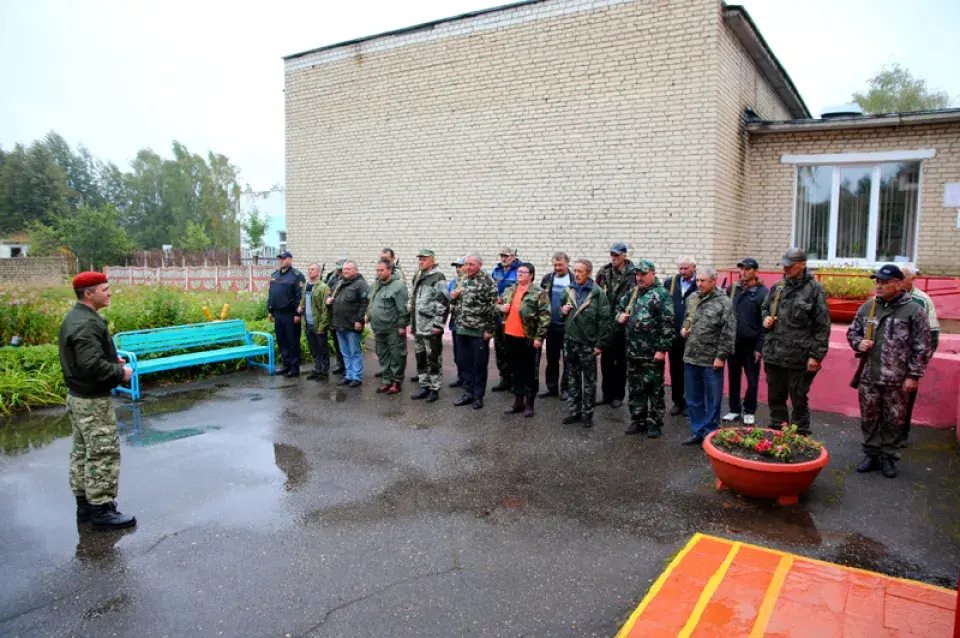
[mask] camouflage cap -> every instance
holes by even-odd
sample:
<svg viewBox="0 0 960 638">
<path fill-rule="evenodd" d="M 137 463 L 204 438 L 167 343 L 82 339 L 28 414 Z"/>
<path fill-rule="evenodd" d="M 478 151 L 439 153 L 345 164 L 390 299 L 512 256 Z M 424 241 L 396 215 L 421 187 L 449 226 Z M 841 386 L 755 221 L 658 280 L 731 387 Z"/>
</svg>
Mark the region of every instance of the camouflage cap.
<svg viewBox="0 0 960 638">
<path fill-rule="evenodd" d="M 517 256 L 517 250 L 514 248 L 506 247 L 506 246 L 500 249 L 499 255 Z"/>
<path fill-rule="evenodd" d="M 795 247 L 790 247 L 784 254 L 780 262 L 780 266 L 791 266 L 798 263 L 807 261 L 807 255 L 803 249 Z"/>
<path fill-rule="evenodd" d="M 655 264 L 651 260 L 647 259 L 642 259 L 635 264 L 635 268 L 638 273 L 645 274 L 649 272 L 656 272 Z"/>
<path fill-rule="evenodd" d="M 421 257 L 435 257 L 436 256 L 434 251 L 429 249 L 424 248 L 420 250 L 417 256 L 418 258 Z"/>
<path fill-rule="evenodd" d="M 336 268 L 338 269 L 342 269 L 343 265 L 348 261 L 348 259 L 344 257 L 337 260 L 336 264 Z"/>
</svg>

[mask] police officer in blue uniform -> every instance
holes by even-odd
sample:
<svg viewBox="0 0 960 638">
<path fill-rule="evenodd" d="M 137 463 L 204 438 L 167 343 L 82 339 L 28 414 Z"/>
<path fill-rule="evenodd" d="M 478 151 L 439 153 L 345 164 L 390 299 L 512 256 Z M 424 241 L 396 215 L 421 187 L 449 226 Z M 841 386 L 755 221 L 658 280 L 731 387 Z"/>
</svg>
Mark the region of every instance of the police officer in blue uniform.
<svg viewBox="0 0 960 638">
<path fill-rule="evenodd" d="M 275 374 L 298 378 L 300 374 L 300 362 L 301 350 L 300 345 L 301 319 L 299 312 L 302 291 L 305 281 L 305 276 L 292 266 L 292 254 L 288 251 L 282 251 L 278 256 L 280 268 L 271 274 L 267 303 L 268 318 L 275 323 L 275 334 L 283 365 Z"/>
</svg>

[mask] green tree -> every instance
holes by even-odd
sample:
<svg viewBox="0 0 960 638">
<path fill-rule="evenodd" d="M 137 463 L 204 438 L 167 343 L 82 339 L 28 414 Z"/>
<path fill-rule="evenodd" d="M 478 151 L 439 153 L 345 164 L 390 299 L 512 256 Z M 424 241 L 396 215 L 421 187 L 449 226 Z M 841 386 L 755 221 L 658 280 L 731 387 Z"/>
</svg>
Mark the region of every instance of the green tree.
<svg viewBox="0 0 960 638">
<path fill-rule="evenodd" d="M 263 246 L 264 237 L 269 226 L 269 219 L 266 213 L 261 213 L 257 207 L 253 207 L 247 214 L 246 218 L 241 225 L 247 237 L 247 245 L 250 250 L 256 252 L 260 250 Z"/>
<path fill-rule="evenodd" d="M 25 230 L 33 220 L 53 226 L 71 215 L 65 171 L 56 162 L 49 149 L 35 141 L 29 148 L 19 143 L 10 152 L 5 153 L 0 171 L 0 232 L 7 232 Z"/>
<path fill-rule="evenodd" d="M 203 251 L 208 249 L 211 244 L 211 240 L 207 235 L 202 225 L 193 221 L 189 221 L 184 235 L 180 240 L 180 247 L 185 250 L 192 251 Z"/>
<path fill-rule="evenodd" d="M 108 265 L 119 265 L 132 253 L 135 247 L 127 233 L 121 225 L 121 212 L 109 204 L 99 208 L 83 205 L 79 209 L 76 216 L 64 222 L 60 229 L 61 235 L 72 252 L 79 260 L 81 267 L 89 267 L 96 270 Z"/>
<path fill-rule="evenodd" d="M 853 100 L 867 113 L 875 114 L 917 111 L 945 108 L 949 102 L 949 95 L 945 92 L 928 88 L 925 80 L 913 76 L 910 71 L 895 63 L 881 68 L 868 82 L 869 90 L 865 93 L 853 93 Z"/>
<path fill-rule="evenodd" d="M 65 241 L 60 230 L 58 228 L 44 224 L 38 221 L 34 221 L 28 228 L 30 239 L 30 248 L 29 252 L 31 256 L 40 257 L 49 257 L 61 255 L 61 248 L 65 245 Z"/>
</svg>

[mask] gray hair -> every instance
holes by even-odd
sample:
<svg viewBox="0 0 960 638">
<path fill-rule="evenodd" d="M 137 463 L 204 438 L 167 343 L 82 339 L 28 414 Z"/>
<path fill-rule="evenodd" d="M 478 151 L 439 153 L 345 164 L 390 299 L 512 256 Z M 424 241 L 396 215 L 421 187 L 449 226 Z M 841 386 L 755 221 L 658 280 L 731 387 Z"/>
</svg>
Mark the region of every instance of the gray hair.
<svg viewBox="0 0 960 638">
<path fill-rule="evenodd" d="M 552 259 L 554 261 L 559 260 L 564 262 L 569 263 L 570 259 L 568 255 L 564 252 L 560 251 L 553 254 Z"/>
<path fill-rule="evenodd" d="M 692 266 L 696 266 L 697 264 L 696 260 L 692 256 L 686 255 L 681 255 L 678 259 L 677 264 L 678 266 L 688 264 Z"/>
<path fill-rule="evenodd" d="M 914 265 L 908 264 L 904 264 L 899 267 L 905 276 L 916 277 L 920 273 L 919 269 Z"/>
<path fill-rule="evenodd" d="M 474 251 L 469 253 L 464 257 L 464 261 L 470 258 L 476 258 L 479 264 L 484 264 L 483 260 L 479 252 Z"/>
<path fill-rule="evenodd" d="M 352 260 L 346 260 L 343 265 L 344 266 L 346 266 L 348 264 L 352 264 L 355 269 L 359 269 L 358 268 L 357 262 L 356 262 Z"/>
<path fill-rule="evenodd" d="M 707 275 L 711 279 L 716 280 L 719 274 L 717 269 L 711 266 L 705 266 L 707 267 L 698 268 L 698 272 Z"/>
<path fill-rule="evenodd" d="M 592 273 L 592 262 L 587 259 L 577 259 L 574 263 L 575 266 L 578 263 L 583 264 L 586 268 L 588 274 Z"/>
</svg>

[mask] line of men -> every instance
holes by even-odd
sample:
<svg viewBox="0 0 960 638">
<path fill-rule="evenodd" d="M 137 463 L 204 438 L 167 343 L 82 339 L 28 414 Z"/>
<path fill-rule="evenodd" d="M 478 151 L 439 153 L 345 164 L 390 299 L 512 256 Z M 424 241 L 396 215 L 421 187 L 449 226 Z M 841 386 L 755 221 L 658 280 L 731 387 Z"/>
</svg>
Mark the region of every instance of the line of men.
<svg viewBox="0 0 960 638">
<path fill-rule="evenodd" d="M 292 267 L 292 254 L 281 253 L 281 267 L 272 276 L 268 306 L 285 366 L 277 373 L 299 376 L 299 323 L 304 317 L 314 366 L 309 378 L 321 380 L 329 377 L 329 349 L 325 347 L 326 332 L 332 332 L 342 386 L 359 387 L 364 379 L 360 337 L 366 325 L 372 330 L 381 367 L 379 393 L 401 393 L 407 354 L 407 329 L 413 333 L 418 387 L 411 399 L 437 402 L 442 382 L 442 334 L 451 330 L 458 375 L 450 385 L 463 391 L 453 405 L 481 409 L 485 400 L 491 340 L 500 377 L 492 392 L 513 392 L 516 401 L 509 411 L 533 415 L 534 399 L 561 396 L 569 405 L 564 423 L 592 427 L 596 405 L 622 406 L 628 388 L 631 425 L 625 434 L 661 437 L 665 412 L 664 381 L 666 364 L 670 366 L 672 415 L 688 414 L 691 432 L 684 445 L 697 445 L 724 421 L 754 425 L 762 361 L 766 372 L 770 422 L 775 428 L 794 423 L 801 434 L 811 434 L 808 393 L 829 349 L 830 322 L 824 289 L 807 267 L 805 251 L 792 247 L 782 257 L 783 278 L 768 289 L 758 277 L 759 263 L 749 256 L 738 263 L 739 280 L 723 288 L 713 267 L 699 269 L 692 256 L 678 259 L 677 273 L 662 282 L 651 260 L 630 261 L 626 243 L 612 244 L 609 262 L 594 275 L 592 263 L 555 253 L 552 272 L 534 284 L 534 265 L 520 261 L 514 248 L 503 247 L 496 267 L 488 274 L 478 253 L 471 253 L 452 263 L 458 275 L 448 282 L 430 249 L 421 250 L 409 290 L 393 249 L 382 250 L 373 287 L 367 284 L 354 262 L 343 259 L 324 281 L 316 263 L 310 266 L 307 279 Z M 880 373 L 881 357 L 871 353 L 860 392 L 865 458 L 861 471 L 881 469 L 885 476 L 896 476 L 897 447 L 906 443 L 916 386 L 899 377 L 922 375 L 922 366 L 901 373 Z M 921 313 L 928 324 L 908 333 L 918 340 L 936 319 L 931 300 L 912 284 L 917 270 L 888 265 L 871 275 L 877 282 L 877 304 L 894 303 L 882 295 L 895 289 Z M 876 346 L 876 339 L 850 337 L 859 358 Z M 721 417 L 725 368 L 728 376 L 730 411 Z M 546 390 L 538 392 L 540 358 L 546 351 Z M 902 396 L 886 388 L 892 378 L 900 378 Z M 598 360 L 602 378 L 600 399 L 596 397 Z M 933 350 L 927 345 L 921 358 L 924 367 Z M 885 349 L 903 348 L 891 339 Z"/>
</svg>

